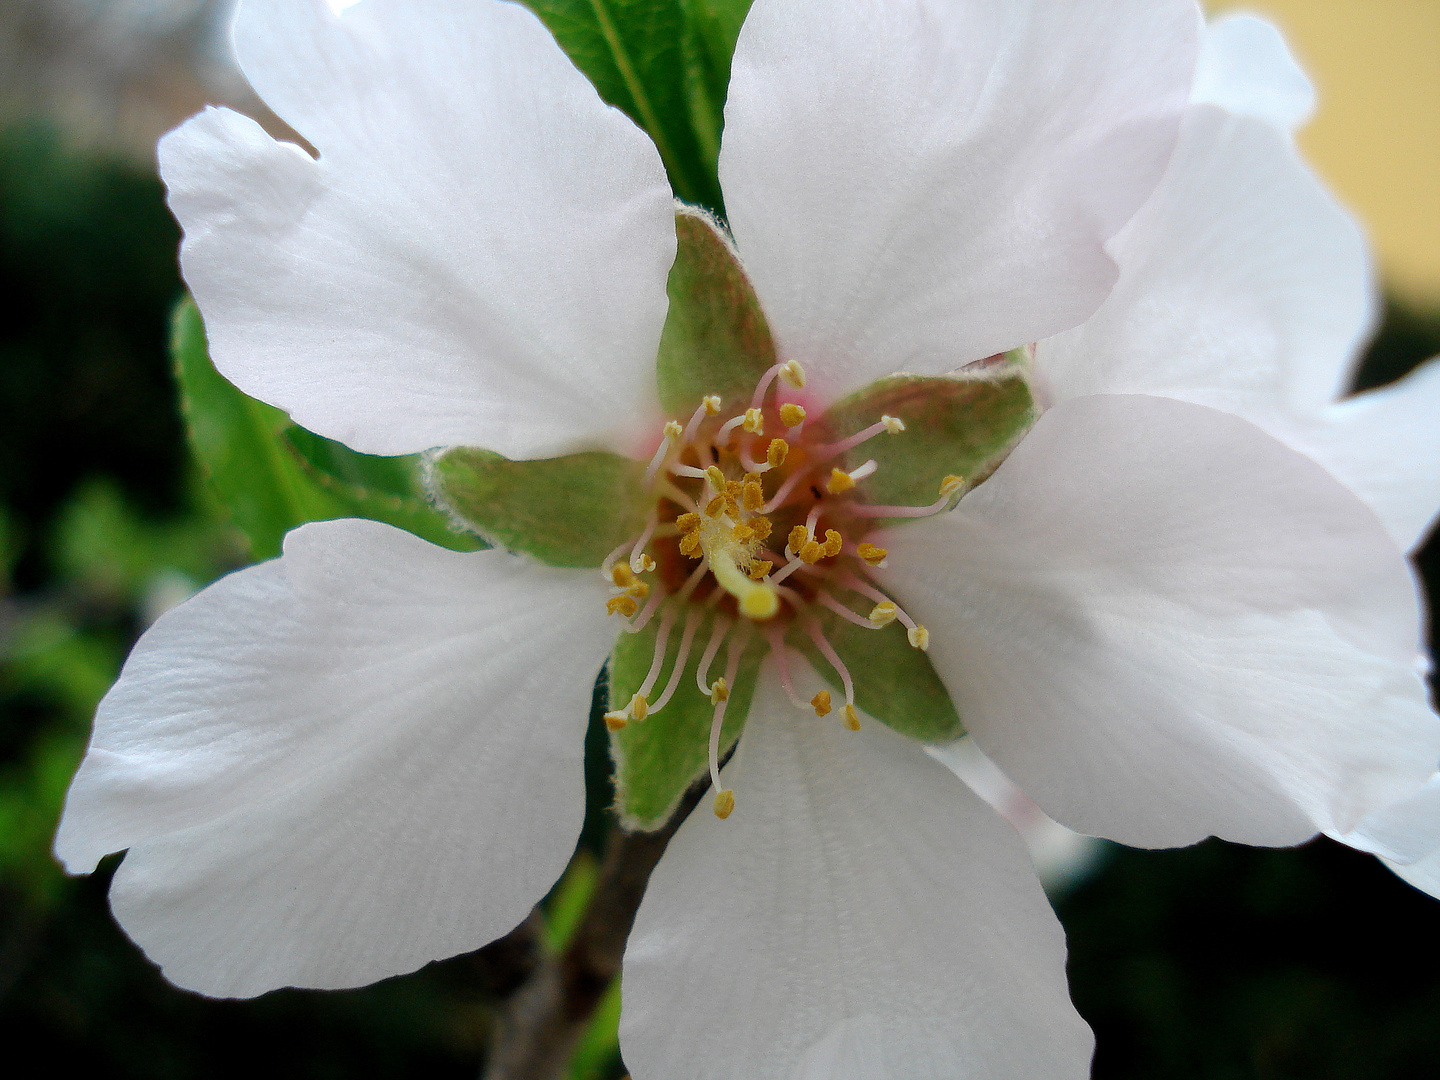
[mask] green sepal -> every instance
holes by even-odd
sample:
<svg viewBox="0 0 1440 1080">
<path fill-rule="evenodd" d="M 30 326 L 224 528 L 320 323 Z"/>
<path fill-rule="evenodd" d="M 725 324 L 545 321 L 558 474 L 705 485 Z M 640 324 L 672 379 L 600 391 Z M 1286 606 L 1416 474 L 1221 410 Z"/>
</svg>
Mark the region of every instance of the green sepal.
<svg viewBox="0 0 1440 1080">
<path fill-rule="evenodd" d="M 284 412 L 246 395 L 224 378 L 210 362 L 202 316 L 189 297 L 177 307 L 172 324 L 171 350 L 190 444 L 214 492 L 248 540 L 254 559 L 277 557 L 285 532 L 305 522 L 350 517 L 370 518 L 401 527 L 433 542 L 461 550 L 474 550 L 475 539 L 451 531 L 445 517 L 426 503 L 421 492 L 419 457 L 384 458 L 362 455 L 293 424 Z"/>
<path fill-rule="evenodd" d="M 881 433 L 847 452 L 841 467 L 850 470 L 873 458 L 879 470 L 860 483 L 865 501 L 885 505 L 923 506 L 936 502 L 943 477 L 954 474 L 965 478 L 967 489 L 988 477 L 1036 421 L 1039 414 L 1021 364 L 1006 362 L 943 376 L 889 375 L 834 404 L 817 422 L 816 438 L 835 442 L 868 427 L 886 414 L 903 419 L 907 430 L 898 434 Z"/>
<path fill-rule="evenodd" d="M 457 446 L 443 452 L 432 461 L 429 478 L 431 495 L 463 523 L 493 544 L 530 555 L 551 566 L 577 568 L 599 567 L 607 555 L 628 538 L 638 538 L 654 500 L 644 486 L 645 464 L 607 452 L 589 452 L 549 459 L 513 461 L 489 450 Z"/>
<path fill-rule="evenodd" d="M 965 734 L 965 728 L 948 692 L 926 653 L 910 646 L 905 629 L 898 621 L 878 630 L 861 627 L 818 605 L 813 609 L 825 635 L 853 677 L 857 707 L 898 732 L 925 743 L 947 743 Z M 815 669 L 836 691 L 843 693 L 843 683 L 804 630 L 797 628 L 790 633 L 789 643 L 799 648 Z M 837 588 L 831 592 L 858 614 L 868 614 L 874 602 Z"/>
<path fill-rule="evenodd" d="M 684 211 L 676 214 L 677 253 L 667 284 L 670 305 L 657 356 L 657 379 L 662 407 L 667 414 L 684 422 L 707 394 L 720 394 L 724 408 L 733 414 L 744 410 L 760 377 L 776 363 L 773 339 L 759 302 L 727 239 L 707 215 Z"/>
<path fill-rule="evenodd" d="M 312 480 L 338 498 L 352 516 L 386 521 L 433 543 L 461 552 L 483 549 L 487 544 L 473 533 L 456 531 L 446 514 L 431 504 L 424 489 L 422 455 L 386 457 L 359 453 L 338 442 L 317 435 L 294 424 L 283 431 L 282 437 Z"/>
<path fill-rule="evenodd" d="M 627 829 L 654 830 L 664 826 L 690 785 L 707 773 L 709 735 L 715 708 L 698 687 L 695 672 L 712 627 L 708 619 L 700 624 L 677 691 L 661 712 L 611 733 L 611 745 L 616 767 L 616 811 Z M 655 618 L 637 634 L 623 633 L 609 661 L 609 697 L 611 710 L 624 710 L 642 685 L 653 660 L 659 620 Z M 739 738 L 753 697 L 759 665 L 769 648 L 760 634 L 753 634 L 740 662 L 721 731 L 722 758 Z M 671 630 L 665 662 L 651 697 L 658 698 L 671 676 L 683 628 L 681 619 Z M 723 646 L 713 661 L 708 675 L 712 681 L 724 673 L 727 649 Z"/>
</svg>

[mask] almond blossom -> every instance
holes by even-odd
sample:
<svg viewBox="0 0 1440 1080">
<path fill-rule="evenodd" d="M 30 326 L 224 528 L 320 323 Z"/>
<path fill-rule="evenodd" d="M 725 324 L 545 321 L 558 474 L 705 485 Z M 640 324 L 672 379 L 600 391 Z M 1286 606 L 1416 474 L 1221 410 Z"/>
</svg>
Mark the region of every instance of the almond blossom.
<svg viewBox="0 0 1440 1080">
<path fill-rule="evenodd" d="M 374 521 L 310 523 L 287 536 L 283 557 L 230 575 L 163 617 L 144 635 L 100 710 L 56 843 L 72 872 L 128 848 L 111 890 L 116 917 L 174 983 L 217 996 L 364 984 L 485 943 L 517 925 L 567 865 L 584 813 L 582 742 L 596 674 L 607 666 L 621 820 L 638 829 L 663 823 L 693 780 L 711 778 L 711 801 L 682 823 L 648 887 L 625 958 L 621 1047 L 635 1077 L 1084 1077 L 1092 1038 L 1066 995 L 1063 937 L 1015 832 L 925 750 L 966 733 L 1051 817 L 1079 831 L 1141 845 L 1185 844 L 1209 835 L 1272 845 L 1338 832 L 1417 790 L 1440 758 L 1440 728 L 1424 697 L 1416 590 L 1400 546 L 1342 469 L 1228 400 L 1115 375 L 1185 360 L 1164 336 L 1125 335 L 1130 238 L 1193 192 L 1192 164 L 1255 135 L 1242 115 L 1189 102 L 1203 25 L 1190 1 L 756 0 L 736 46 L 720 163 L 727 221 L 673 203 L 656 147 L 594 91 L 528 10 L 494 0 L 365 0 L 337 15 L 321 0 L 246 0 L 237 16 L 235 48 L 256 92 L 319 152 L 315 157 L 229 110 L 207 109 L 161 143 L 161 167 L 185 235 L 181 260 L 221 372 L 307 427 L 370 454 L 428 452 L 435 497 L 494 548 L 458 554 Z M 1273 211 L 1276 194 L 1231 182 L 1195 196 L 1193 223 Z M 1255 324 L 1216 325 L 1197 355 L 1244 364 Z"/>
</svg>

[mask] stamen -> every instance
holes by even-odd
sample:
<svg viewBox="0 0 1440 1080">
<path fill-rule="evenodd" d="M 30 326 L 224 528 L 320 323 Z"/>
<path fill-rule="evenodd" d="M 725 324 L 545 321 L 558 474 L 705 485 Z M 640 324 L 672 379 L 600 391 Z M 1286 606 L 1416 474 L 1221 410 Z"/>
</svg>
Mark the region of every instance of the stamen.
<svg viewBox="0 0 1440 1080">
<path fill-rule="evenodd" d="M 849 474 L 837 468 L 833 468 L 831 475 L 826 484 L 827 490 L 833 494 L 839 494 L 849 490 L 855 486 L 854 481 Z"/>
<path fill-rule="evenodd" d="M 768 445 L 766 457 L 766 463 L 771 468 L 776 468 L 784 463 L 789 453 L 790 446 L 784 439 L 774 438 Z"/>
<path fill-rule="evenodd" d="M 805 375 L 803 369 L 795 360 L 775 365 L 766 371 L 758 382 L 750 403 L 751 409 L 758 409 L 762 404 L 766 393 L 774 379 L 779 375 L 791 388 L 802 389 L 805 383 Z"/>
<path fill-rule="evenodd" d="M 760 481 L 752 478 L 746 481 L 742 490 L 742 503 L 746 510 L 752 511 L 759 511 L 764 502 L 763 488 Z"/>
<path fill-rule="evenodd" d="M 821 604 L 855 625 L 872 630 L 881 628 L 884 624 L 878 624 L 852 611 L 832 596 L 822 590 L 817 592 L 815 597 Z"/>
<path fill-rule="evenodd" d="M 878 471 L 878 464 L 875 459 L 870 459 L 859 467 L 850 471 L 849 476 L 852 482 L 858 482 L 864 479 Z"/>
<path fill-rule="evenodd" d="M 778 374 L 783 381 L 794 389 L 803 389 L 806 384 L 806 375 L 802 366 L 796 360 L 789 360 L 780 366 Z"/>
<path fill-rule="evenodd" d="M 874 518 L 886 517 L 907 518 L 917 518 L 931 516 L 952 507 L 955 497 L 963 493 L 965 481 L 962 477 L 951 475 L 944 477 L 940 485 L 940 498 L 934 503 L 924 507 L 904 506 L 888 506 L 869 504 L 855 504 L 850 507 L 850 512 L 856 516 Z"/>
<path fill-rule="evenodd" d="M 754 560 L 751 565 L 748 576 L 755 581 L 761 581 L 768 575 L 775 565 L 774 562 L 766 560 Z"/>
<path fill-rule="evenodd" d="M 858 731 L 862 727 L 856 710 L 853 704 L 847 703 L 842 710 L 842 714 L 843 718 L 842 723 L 845 728 L 850 731 Z"/>
<path fill-rule="evenodd" d="M 863 542 L 858 545 L 857 552 L 858 556 L 872 568 L 883 568 L 886 564 L 888 550 L 867 542 Z"/>
<path fill-rule="evenodd" d="M 652 537 L 658 524 L 658 510 L 652 510 L 646 525 L 633 547 L 629 559 L 630 569 L 635 573 L 652 570 L 656 567 L 654 562 L 644 553 L 644 549 Z"/>
<path fill-rule="evenodd" d="M 906 430 L 903 421 L 891 416 L 886 415 L 876 422 L 847 438 L 836 442 L 819 446 L 813 452 L 814 460 L 824 460 L 844 453 L 883 432 L 897 434 Z"/>
<path fill-rule="evenodd" d="M 709 768 L 712 786 L 716 792 L 714 809 L 717 816 L 723 819 L 729 816 L 734 807 L 735 800 L 733 791 L 722 787 L 719 772 L 719 743 L 729 697 L 728 693 L 716 703 L 711 728 L 708 747 Z M 724 682 L 727 687 L 733 684 L 737 674 L 742 651 L 746 642 L 741 638 L 748 638 L 748 634 L 739 634 L 730 640 L 727 651 L 727 662 Z"/>
<path fill-rule="evenodd" d="M 618 731 L 627 726 L 628 722 L 628 718 L 625 711 L 612 711 L 604 714 L 604 720 L 609 731 L 613 732 Z"/>
<path fill-rule="evenodd" d="M 761 507 L 761 513 L 769 514 L 786 503 L 790 494 L 808 475 L 805 469 L 797 469 L 785 480 L 772 498 Z"/>
<path fill-rule="evenodd" d="M 787 561 L 786 565 L 777 572 L 769 579 L 771 584 L 777 586 L 798 569 L 805 565 L 800 558 L 796 556 Z"/>
<path fill-rule="evenodd" d="M 659 712 L 669 701 L 675 692 L 683 673 L 702 614 L 699 608 L 691 608 L 687 615 L 675 662 L 665 687 L 660 697 L 649 709 L 651 716 Z"/>
<path fill-rule="evenodd" d="M 829 714 L 832 708 L 831 701 L 831 696 L 828 690 L 821 690 L 814 695 L 809 704 L 814 710 L 817 717 L 823 717 Z"/>
<path fill-rule="evenodd" d="M 691 573 L 676 595 L 678 601 L 682 604 L 687 603 L 691 594 L 703 578 L 709 568 L 708 559 L 702 558 L 701 562 Z"/>
<path fill-rule="evenodd" d="M 647 467 L 644 479 L 646 485 L 650 484 L 675 442 L 683 433 L 683 429 L 677 421 L 671 420 L 665 424 L 663 431 L 665 435 Z"/>
<path fill-rule="evenodd" d="M 853 714 L 854 692 L 853 680 L 848 669 L 823 633 L 818 623 L 812 619 L 808 621 L 807 631 L 819 650 L 841 678 L 846 698 L 846 718 Z"/>
<path fill-rule="evenodd" d="M 877 628 L 887 626 L 896 619 L 899 611 L 898 605 L 888 600 L 875 605 L 869 616 L 869 622 Z"/>
<path fill-rule="evenodd" d="M 727 445 L 732 434 L 736 429 L 741 427 L 746 421 L 746 413 L 725 422 L 720 428 L 715 437 L 715 446 L 722 447 Z"/>
<path fill-rule="evenodd" d="M 703 398 L 700 406 L 696 409 L 685 428 L 682 437 L 682 443 L 687 444 L 691 442 L 699 426 L 706 417 L 717 415 L 721 406 L 721 398 L 717 395 L 708 395 Z"/>
<path fill-rule="evenodd" d="M 639 607 L 635 599 L 627 595 L 622 594 L 608 598 L 606 602 L 607 614 L 614 614 L 618 613 L 627 618 L 635 615 Z"/>
<path fill-rule="evenodd" d="M 697 684 L 700 693 L 708 696 L 711 692 L 708 676 L 710 666 L 732 624 L 729 619 L 723 616 L 717 616 L 712 626 L 712 633 L 698 665 L 696 674 Z"/>
<path fill-rule="evenodd" d="M 766 627 L 766 635 L 770 645 L 771 654 L 775 659 L 782 687 L 787 696 L 794 706 L 802 710 L 811 707 L 799 695 L 794 685 L 788 660 L 788 653 L 784 640 L 784 630 L 772 625 Z"/>
<path fill-rule="evenodd" d="M 717 493 L 724 495 L 727 491 L 727 479 L 724 475 L 723 471 L 716 465 L 712 465 L 705 469 L 704 476 Z"/>
<path fill-rule="evenodd" d="M 674 463 L 669 466 L 669 470 L 673 475 L 691 478 L 704 479 L 706 475 L 704 470 L 691 466 L 678 463 Z"/>
<path fill-rule="evenodd" d="M 648 699 L 652 692 L 665 659 L 669 635 L 676 618 L 678 608 L 674 606 L 667 608 L 659 623 L 651 665 L 646 677 L 634 698 L 641 707 L 637 710 L 632 707 L 632 715 L 638 720 L 645 718 Z"/>
<path fill-rule="evenodd" d="M 743 427 L 747 433 L 758 435 L 763 434 L 763 417 L 762 410 L 757 407 L 752 407 L 745 412 Z"/>
<path fill-rule="evenodd" d="M 792 403 L 787 403 L 780 406 L 780 414 L 782 422 L 788 429 L 798 428 L 807 419 L 807 413 L 803 406 Z"/>
<path fill-rule="evenodd" d="M 841 580 L 841 584 L 877 602 L 877 610 L 894 608 L 894 618 L 898 619 L 907 629 L 907 638 L 911 646 L 922 651 L 928 651 L 930 637 L 928 629 L 918 624 L 898 605 L 878 589 L 854 575 L 846 573 Z"/>
<path fill-rule="evenodd" d="M 636 583 L 638 580 L 628 564 L 618 564 L 613 567 L 610 576 L 615 586 L 624 588 Z"/>
<path fill-rule="evenodd" d="M 796 525 L 791 529 L 787 539 L 787 550 L 792 554 L 797 553 L 806 543 L 811 542 L 813 535 L 810 527 L 805 525 Z"/>
<path fill-rule="evenodd" d="M 646 626 L 660 605 L 667 595 L 663 589 L 656 589 L 650 600 L 642 610 L 637 618 L 624 628 L 630 633 L 638 633 Z"/>
<path fill-rule="evenodd" d="M 601 566 L 601 574 L 606 580 L 615 584 L 620 584 L 613 576 L 616 562 L 627 549 L 633 546 L 633 540 L 627 539 L 620 544 L 606 557 Z"/>
<path fill-rule="evenodd" d="M 825 542 L 823 546 L 822 557 L 831 558 L 840 554 L 844 546 L 843 536 L 836 530 L 827 528 Z"/>
</svg>

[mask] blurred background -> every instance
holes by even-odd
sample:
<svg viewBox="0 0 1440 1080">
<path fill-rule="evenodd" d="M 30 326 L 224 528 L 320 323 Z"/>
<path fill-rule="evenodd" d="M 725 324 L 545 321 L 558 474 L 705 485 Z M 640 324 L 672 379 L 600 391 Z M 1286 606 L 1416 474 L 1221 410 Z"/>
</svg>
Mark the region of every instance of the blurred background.
<svg viewBox="0 0 1440 1080">
<path fill-rule="evenodd" d="M 0 342 L 0 1056 L 0 1061 L 87 1070 L 115 1078 L 475 1076 L 492 1010 L 514 964 L 490 949 L 362 990 L 337 993 L 281 991 L 252 1002 L 212 1002 L 169 987 L 113 924 L 104 899 L 113 860 L 91 879 L 66 879 L 48 852 L 64 791 L 83 750 L 93 710 L 137 634 L 166 608 L 249 557 L 246 541 L 209 494 L 187 450 L 167 348 L 170 315 L 183 292 L 175 261 L 178 235 L 152 167 L 155 138 L 207 102 L 229 103 L 281 129 L 250 94 L 226 55 L 227 0 L 0 0 Z M 1404 885 L 1375 861 L 1325 841 L 1281 852 L 1211 843 L 1158 854 L 1109 848 L 1054 889 L 1070 937 L 1073 996 L 1098 1035 L 1096 1078 L 1289 1078 L 1362 1080 L 1436 1075 L 1440 1054 L 1440 904 Z M 1244 6 L 1280 22 L 1320 89 L 1320 113 L 1300 140 L 1315 166 L 1370 230 L 1388 294 L 1386 320 L 1359 376 L 1360 387 L 1389 382 L 1440 350 L 1440 0 L 1261 0 Z M 620 1075 L 612 1042 L 602 1037 L 576 1067 L 575 1080 Z M 1435 596 L 1440 549 L 1433 543 L 1421 557 Z"/>
</svg>

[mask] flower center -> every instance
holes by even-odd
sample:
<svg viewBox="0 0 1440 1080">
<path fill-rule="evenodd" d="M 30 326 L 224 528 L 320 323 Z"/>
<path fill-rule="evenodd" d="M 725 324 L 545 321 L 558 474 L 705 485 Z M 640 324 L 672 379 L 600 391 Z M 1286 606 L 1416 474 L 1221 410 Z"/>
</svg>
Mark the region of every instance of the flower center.
<svg viewBox="0 0 1440 1080">
<path fill-rule="evenodd" d="M 735 795 L 719 783 L 719 735 L 741 655 L 757 631 L 767 640 L 786 694 L 796 706 L 826 717 L 833 709 L 828 690 L 803 701 L 791 678 L 786 634 L 800 628 L 837 673 L 846 697 L 839 715 L 846 729 L 859 730 L 853 677 L 823 632 L 815 613 L 823 607 L 860 626 L 877 630 L 901 620 L 913 648 L 927 650 L 930 636 L 869 578 L 868 570 L 884 566 L 888 552 L 865 539 L 880 519 L 928 516 L 949 508 L 965 489 L 962 477 L 945 476 L 936 503 L 926 507 L 876 505 L 863 500 L 864 480 L 878 470 L 874 459 L 846 472 L 838 465 L 849 451 L 875 437 L 903 437 L 905 423 L 887 414 L 848 438 L 828 443 L 806 434 L 807 408 L 797 399 L 806 382 L 802 367 L 792 360 L 769 369 L 759 381 L 746 408 L 724 420 L 720 396 L 705 396 L 687 422 L 669 421 L 645 475 L 656 502 L 642 532 L 615 549 L 601 566 L 615 590 L 606 607 L 627 621 L 627 631 L 638 632 L 658 616 L 655 657 L 648 677 L 625 708 L 605 714 L 612 731 L 657 714 L 674 695 L 702 621 L 709 615 L 712 629 L 696 670 L 697 683 L 714 705 L 709 755 L 717 816 L 729 816 Z M 674 627 L 684 617 L 684 628 L 671 678 L 657 700 L 651 701 Z M 838 588 L 874 601 L 867 615 L 853 611 L 833 595 Z M 722 645 L 727 648 L 723 674 L 709 682 L 710 670 Z"/>
</svg>

